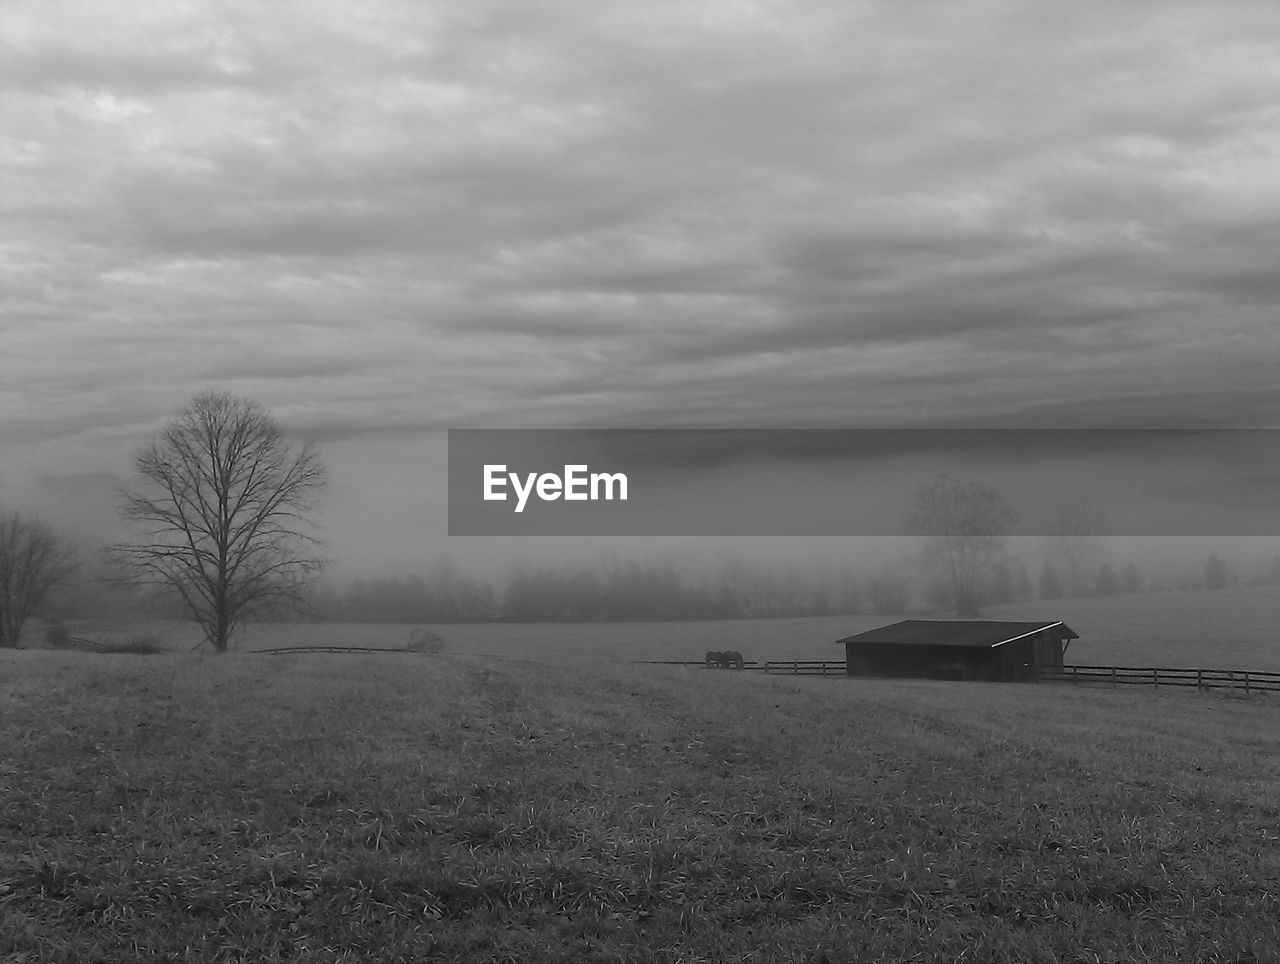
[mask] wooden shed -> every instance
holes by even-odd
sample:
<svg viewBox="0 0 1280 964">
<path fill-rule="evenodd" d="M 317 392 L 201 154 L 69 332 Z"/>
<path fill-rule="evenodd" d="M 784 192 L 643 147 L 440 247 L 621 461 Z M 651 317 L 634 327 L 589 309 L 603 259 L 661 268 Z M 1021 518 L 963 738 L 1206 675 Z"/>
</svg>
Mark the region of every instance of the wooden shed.
<svg viewBox="0 0 1280 964">
<path fill-rule="evenodd" d="M 1077 635 L 1061 621 L 1041 622 L 965 620 L 906 620 L 836 641 L 846 647 L 847 675 L 1002 681 L 1035 680 L 1038 666 L 1062 666 L 1066 648 Z"/>
</svg>

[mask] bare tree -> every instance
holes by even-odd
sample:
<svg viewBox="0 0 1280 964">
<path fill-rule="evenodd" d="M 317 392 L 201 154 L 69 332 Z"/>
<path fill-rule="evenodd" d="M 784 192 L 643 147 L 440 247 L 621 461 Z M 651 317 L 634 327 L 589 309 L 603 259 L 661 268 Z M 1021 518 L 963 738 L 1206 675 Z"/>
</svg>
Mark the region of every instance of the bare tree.
<svg viewBox="0 0 1280 964">
<path fill-rule="evenodd" d="M 1105 557 L 1103 539 L 1108 529 L 1107 513 L 1080 495 L 1060 501 L 1048 522 L 1045 553 L 1061 572 L 1065 574 L 1068 593 L 1073 596 L 1083 595 L 1091 588 L 1087 583 L 1086 574 L 1094 572 Z"/>
<path fill-rule="evenodd" d="M 910 582 L 907 571 L 907 563 L 904 559 L 895 562 L 883 564 L 870 578 L 867 585 L 873 612 L 880 614 L 900 614 L 907 611 L 910 591 Z"/>
<path fill-rule="evenodd" d="M 322 566 L 312 519 L 314 497 L 327 480 L 327 471 L 309 443 L 295 451 L 267 410 L 255 402 L 222 393 L 198 395 L 161 434 L 135 455 L 135 468 L 149 485 L 147 494 L 123 489 L 121 514 L 139 530 L 139 538 L 108 550 L 132 582 L 175 591 L 214 649 L 224 653 L 235 630 L 249 618 L 300 602 L 309 577 Z"/>
<path fill-rule="evenodd" d="M 1226 565 L 1221 557 L 1215 552 L 1211 552 L 1205 564 L 1204 573 L 1204 587 L 1210 589 L 1222 589 L 1227 587 L 1229 579 Z"/>
<path fill-rule="evenodd" d="M 0 647 L 16 647 L 25 622 L 48 597 L 50 593 L 73 572 L 74 564 L 71 551 L 60 543 L 51 527 L 39 520 L 14 513 L 0 514 Z"/>
<path fill-rule="evenodd" d="M 1005 550 L 1005 537 L 1019 515 L 993 486 L 957 480 L 951 476 L 941 475 L 915 490 L 905 521 L 914 532 L 925 537 L 924 560 L 927 567 L 940 570 L 950 588 L 957 616 L 976 616 L 982 594 Z"/>
</svg>

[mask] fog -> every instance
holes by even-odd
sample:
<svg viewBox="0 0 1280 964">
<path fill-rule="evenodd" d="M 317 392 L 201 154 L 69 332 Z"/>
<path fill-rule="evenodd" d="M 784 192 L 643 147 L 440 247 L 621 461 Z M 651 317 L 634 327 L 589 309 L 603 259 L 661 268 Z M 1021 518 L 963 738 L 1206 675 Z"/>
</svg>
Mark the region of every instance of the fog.
<svg viewBox="0 0 1280 964">
<path fill-rule="evenodd" d="M 662 535 L 449 535 L 449 452 L 445 433 L 387 434 L 324 441 L 320 450 L 332 476 L 316 512 L 330 562 L 325 579 L 338 589 L 357 579 L 428 574 L 442 565 L 501 587 L 518 571 L 644 563 L 669 568 L 691 583 L 722 580 L 729 571 L 765 571 L 813 588 L 866 579 L 888 566 L 917 574 L 921 540 L 903 533 L 902 516 L 913 488 L 940 470 L 997 487 L 1020 514 L 1020 525 L 1007 542 L 1011 561 L 1034 581 L 1049 555 L 1047 522 L 1054 507 L 1071 498 L 1102 509 L 1107 521 L 1090 566 L 1135 564 L 1146 582 L 1172 588 L 1197 582 L 1210 553 L 1218 552 L 1241 583 L 1259 578 L 1280 548 L 1273 526 L 1275 502 L 1264 499 L 1276 477 L 1274 453 L 1261 443 L 1277 432 L 1251 438 L 1149 436 L 1141 448 L 1109 449 L 1093 438 L 1075 439 L 1066 453 L 1043 451 L 1034 459 L 1023 444 L 996 450 L 905 452 L 901 447 L 855 458 L 820 450 L 751 451 L 666 448 L 655 475 L 638 474 L 631 486 L 654 480 L 652 493 L 639 493 L 643 514 L 602 518 L 625 531 L 638 520 Z M 128 468 L 5 478 L 0 505 L 41 515 L 93 560 L 95 547 L 125 534 L 115 513 L 114 485 L 129 481 Z M 1161 535 L 1152 527 L 1169 520 L 1197 534 Z M 771 531 L 772 535 L 679 535 L 682 525 L 694 532 Z M 526 453 L 515 452 L 508 460 L 514 467 Z M 1200 531 L 1221 522 L 1221 533 Z"/>
</svg>

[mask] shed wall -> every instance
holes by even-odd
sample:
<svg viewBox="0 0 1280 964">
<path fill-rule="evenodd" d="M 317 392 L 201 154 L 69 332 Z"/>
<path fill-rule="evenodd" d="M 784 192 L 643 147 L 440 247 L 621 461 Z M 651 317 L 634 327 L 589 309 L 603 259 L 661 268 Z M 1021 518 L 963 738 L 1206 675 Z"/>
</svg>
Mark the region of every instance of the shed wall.
<svg viewBox="0 0 1280 964">
<path fill-rule="evenodd" d="M 846 643 L 847 675 L 907 678 L 964 679 L 995 681 L 1034 680 L 1036 665 L 1061 666 L 1063 662 L 1063 639 L 1048 630 L 993 648 L 880 643 Z"/>
<path fill-rule="evenodd" d="M 940 646 L 862 643 L 846 645 L 847 671 L 848 675 L 907 678 L 984 679 L 998 678 L 999 661 L 990 649 Z"/>
</svg>

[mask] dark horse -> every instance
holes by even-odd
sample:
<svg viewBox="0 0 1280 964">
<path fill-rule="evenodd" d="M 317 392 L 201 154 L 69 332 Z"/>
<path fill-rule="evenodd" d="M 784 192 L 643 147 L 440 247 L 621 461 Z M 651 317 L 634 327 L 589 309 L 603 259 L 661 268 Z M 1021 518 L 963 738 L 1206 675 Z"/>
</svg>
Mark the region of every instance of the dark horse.
<svg viewBox="0 0 1280 964">
<path fill-rule="evenodd" d="M 743 669 L 746 664 L 741 653 L 737 651 L 708 651 L 705 656 L 706 668 Z"/>
</svg>

